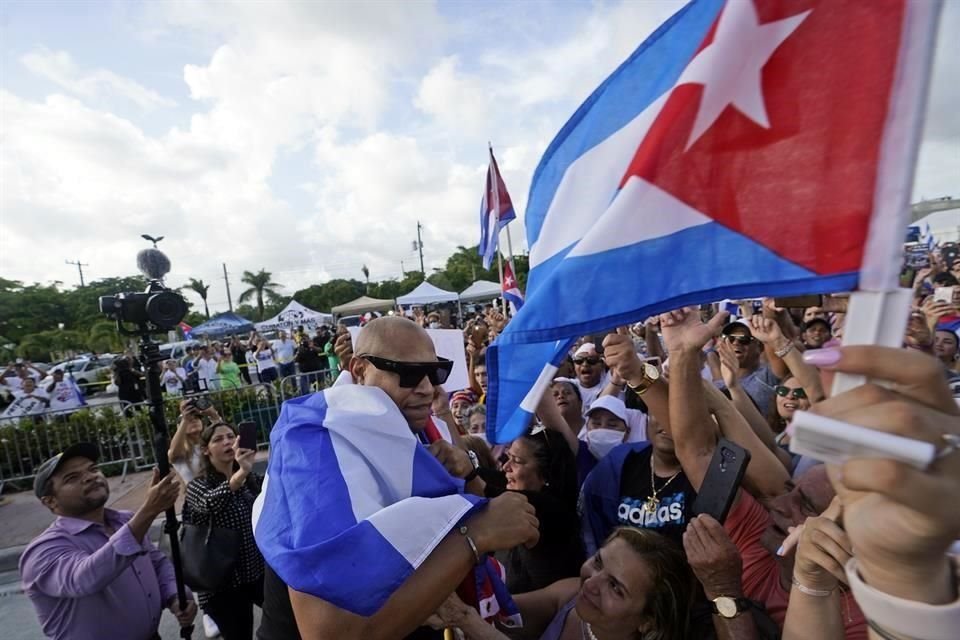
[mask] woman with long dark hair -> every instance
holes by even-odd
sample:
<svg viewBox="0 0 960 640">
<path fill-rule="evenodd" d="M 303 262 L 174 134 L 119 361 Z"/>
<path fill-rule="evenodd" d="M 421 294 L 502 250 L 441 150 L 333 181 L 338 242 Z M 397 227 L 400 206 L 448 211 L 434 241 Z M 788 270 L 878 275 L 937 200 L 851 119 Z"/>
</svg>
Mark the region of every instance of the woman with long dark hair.
<svg viewBox="0 0 960 640">
<path fill-rule="evenodd" d="M 522 593 L 546 587 L 556 581 L 577 575 L 585 554 L 580 534 L 580 522 L 576 508 L 578 493 L 577 473 L 574 456 L 561 434 L 536 426 L 531 432 L 515 440 L 506 452 L 506 459 L 502 468 L 506 483 L 499 485 L 493 477 L 488 480 L 486 492 L 491 498 L 507 490 L 523 492 L 535 507 L 540 524 L 540 540 L 534 548 L 517 547 L 497 556 L 506 568 L 508 589 L 513 593 Z"/>
<path fill-rule="evenodd" d="M 237 431 L 230 423 L 220 421 L 204 427 L 199 439 L 202 455 L 202 473 L 188 484 L 183 517 L 185 522 L 200 526 L 207 525 L 212 520 L 212 527 L 232 529 L 240 533 L 240 546 L 236 561 L 225 585 L 216 591 L 198 593 L 201 608 L 217 623 L 224 640 L 250 640 L 253 636 L 253 605 L 262 606 L 264 561 L 254 540 L 251 517 L 254 500 L 261 490 L 261 478 L 252 471 L 256 450 L 238 449 Z"/>
</svg>

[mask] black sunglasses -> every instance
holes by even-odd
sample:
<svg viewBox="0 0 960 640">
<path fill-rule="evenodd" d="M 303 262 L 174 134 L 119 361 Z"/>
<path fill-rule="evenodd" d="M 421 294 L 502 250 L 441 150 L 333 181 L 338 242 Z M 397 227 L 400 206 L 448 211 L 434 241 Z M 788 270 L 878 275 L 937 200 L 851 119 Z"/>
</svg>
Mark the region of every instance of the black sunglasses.
<svg viewBox="0 0 960 640">
<path fill-rule="evenodd" d="M 802 388 L 791 389 L 783 385 L 779 385 L 774 389 L 777 395 L 785 398 L 789 397 L 793 399 L 806 399 L 807 397 L 804 389 Z"/>
<path fill-rule="evenodd" d="M 368 361 L 379 370 L 397 374 L 399 378 L 399 387 L 404 388 L 414 388 L 418 386 L 424 377 L 427 377 L 433 386 L 442 385 L 448 378 L 453 366 L 453 361 L 439 357 L 437 362 L 401 362 L 369 355 L 359 355 L 355 357 L 363 358 Z"/>
<path fill-rule="evenodd" d="M 751 344 L 755 339 L 755 338 L 751 336 L 735 335 L 724 335 L 725 339 L 730 343 L 737 343 L 743 346 L 747 346 Z"/>
<path fill-rule="evenodd" d="M 597 365 L 601 361 L 599 357 L 594 356 L 592 357 L 582 357 L 574 358 L 573 361 L 575 365 L 581 365 L 585 363 L 591 365 Z"/>
</svg>

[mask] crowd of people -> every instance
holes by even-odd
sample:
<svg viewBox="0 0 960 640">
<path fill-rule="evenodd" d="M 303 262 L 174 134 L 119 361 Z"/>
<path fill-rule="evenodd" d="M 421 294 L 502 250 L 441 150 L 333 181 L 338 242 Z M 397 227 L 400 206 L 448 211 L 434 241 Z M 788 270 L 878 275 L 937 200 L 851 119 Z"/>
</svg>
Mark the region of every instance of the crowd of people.
<svg viewBox="0 0 960 640">
<path fill-rule="evenodd" d="M 275 339 L 271 340 L 253 331 L 245 338 L 238 336 L 187 346 L 185 355 L 179 359 L 169 359 L 165 362 L 160 381 L 168 395 L 181 395 L 185 393 L 237 389 L 243 386 L 258 383 L 269 383 L 294 377 L 293 388 L 302 394 L 308 393 L 324 380 L 324 376 L 339 370 L 338 358 L 333 350 L 334 334 L 329 326 L 319 324 L 312 335 L 300 325 L 290 334 L 281 330 Z"/>
<path fill-rule="evenodd" d="M 330 392 L 307 394 L 315 382 L 305 375 L 304 396 L 286 403 L 278 426 L 317 427 L 310 420 L 328 410 L 327 393 L 350 386 L 389 400 L 419 441 L 413 445 L 436 460 L 478 506 L 436 531 L 410 521 L 411 531 L 434 538 L 404 578 L 359 568 L 382 558 L 348 555 L 360 551 L 311 537 L 321 534 L 293 521 L 282 555 L 258 524 L 280 494 L 270 491 L 290 470 L 289 459 L 270 467 L 266 481 L 252 470 L 254 451 L 241 446 L 236 426 L 185 399 L 168 455 L 178 474 L 155 480 L 140 511 L 132 515 L 104 508 L 108 488 L 96 466 L 97 449 L 81 444 L 46 462 L 37 477 L 36 496 L 59 518 L 22 556 L 21 575 L 46 633 L 52 638 L 150 637 L 165 606 L 186 626 L 194 620 L 195 606 L 181 609 L 173 596 L 171 564 L 144 536 L 147 522 L 174 503 L 181 483 L 185 485 L 184 522 L 234 531 L 237 551 L 217 589 L 199 592 L 199 604 L 225 638 L 441 638 L 445 628 L 466 639 L 538 638 L 548 640 L 824 639 L 901 638 L 947 640 L 960 634 L 959 572 L 950 548 L 960 536 L 960 510 L 951 506 L 960 492 L 960 372 L 957 367 L 960 308 L 933 291 L 958 286 L 960 263 L 916 273 L 913 308 L 901 348 L 842 345 L 848 297 L 826 295 L 818 305 L 794 309 L 766 300 L 689 307 L 578 341 L 539 403 L 529 431 L 510 443 L 489 443 L 486 427 L 487 348 L 510 320 L 494 306 L 486 307 L 463 324 L 469 388 L 444 390 L 451 364 L 438 357 L 425 328 L 440 326 L 439 316 L 385 317 L 370 321 L 354 342 L 345 330 L 282 335 L 273 343 L 255 337 L 202 346 L 183 362 L 168 362 L 163 375 L 168 394 L 189 389 L 192 375 L 206 390 L 275 379 L 330 370 L 340 376 Z M 799 410 L 934 444 L 936 459 L 923 470 L 885 459 L 852 459 L 838 467 L 789 451 L 793 420 Z M 387 511 L 411 498 L 439 497 L 406 478 L 406 495 L 383 476 L 368 486 L 364 470 L 343 471 L 346 485 L 337 484 L 329 459 L 309 459 L 282 438 L 271 443 L 316 481 L 284 490 L 283 501 L 370 486 Z M 721 438 L 750 452 L 750 460 L 726 518 L 721 521 L 694 509 Z M 339 594 L 344 575 L 305 580 L 292 566 L 317 574 L 324 560 L 351 567 L 391 594 L 374 613 L 359 616 Z M 493 557 L 523 625 L 505 624 L 503 597 L 497 614 L 458 584 Z M 354 501 L 354 515 L 320 514 L 326 534 L 348 540 L 367 519 Z M 837 372 L 865 375 L 871 382 L 835 397 L 829 393 Z M 253 606 L 263 607 L 261 626 L 254 630 Z M 387 419 L 371 412 L 368 426 L 376 428 Z M 350 410 L 361 416 L 370 405 L 354 403 Z"/>
</svg>

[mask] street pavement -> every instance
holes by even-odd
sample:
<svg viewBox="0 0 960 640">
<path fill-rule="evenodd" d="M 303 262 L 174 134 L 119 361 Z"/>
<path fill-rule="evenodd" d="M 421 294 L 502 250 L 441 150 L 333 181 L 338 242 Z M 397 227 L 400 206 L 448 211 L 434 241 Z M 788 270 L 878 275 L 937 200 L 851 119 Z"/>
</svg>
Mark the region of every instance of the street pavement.
<svg viewBox="0 0 960 640">
<path fill-rule="evenodd" d="M 44 638 L 32 606 L 21 587 L 17 567 L 19 555 L 25 545 L 41 533 L 55 518 L 35 497 L 32 492 L 26 491 L 4 496 L 5 500 L 0 506 L 0 637 L 4 640 L 40 640 Z M 136 510 L 144 500 L 152 472 L 129 473 L 125 478 L 113 477 L 107 479 L 110 487 L 109 507 L 122 510 Z M 161 623 L 160 632 L 161 638 L 173 640 L 179 637 L 179 627 L 172 615 L 165 613 Z M 263 451 L 257 454 L 256 471 L 263 473 L 268 453 Z M 160 527 L 163 518 L 159 518 L 151 529 L 151 538 L 157 543 L 161 538 Z M 193 638 L 200 639 L 205 638 L 199 614 Z M 255 628 L 259 623 L 259 609 L 255 609 Z M 177 509 L 179 513 L 182 506 L 182 496 Z"/>
</svg>

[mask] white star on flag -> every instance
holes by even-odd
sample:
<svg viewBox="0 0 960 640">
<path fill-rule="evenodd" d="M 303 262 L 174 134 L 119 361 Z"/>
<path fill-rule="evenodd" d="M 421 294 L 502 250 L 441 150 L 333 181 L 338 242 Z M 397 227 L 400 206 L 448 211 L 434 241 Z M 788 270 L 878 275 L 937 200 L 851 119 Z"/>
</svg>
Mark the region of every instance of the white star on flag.
<svg viewBox="0 0 960 640">
<path fill-rule="evenodd" d="M 770 128 L 762 91 L 762 68 L 777 49 L 802 23 L 812 10 L 775 22 L 759 24 L 753 0 L 734 0 L 728 2 L 723 10 L 712 42 L 695 57 L 683 72 L 676 86 L 684 84 L 702 84 L 704 88 L 700 105 L 686 150 L 690 148 L 713 124 L 727 106 L 731 105 L 763 128 Z"/>
</svg>

